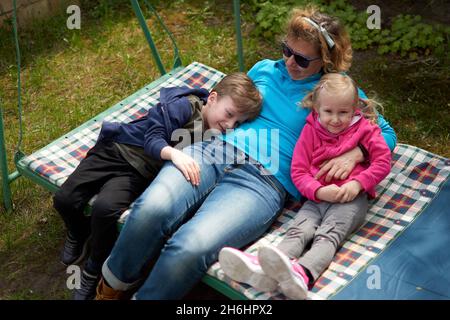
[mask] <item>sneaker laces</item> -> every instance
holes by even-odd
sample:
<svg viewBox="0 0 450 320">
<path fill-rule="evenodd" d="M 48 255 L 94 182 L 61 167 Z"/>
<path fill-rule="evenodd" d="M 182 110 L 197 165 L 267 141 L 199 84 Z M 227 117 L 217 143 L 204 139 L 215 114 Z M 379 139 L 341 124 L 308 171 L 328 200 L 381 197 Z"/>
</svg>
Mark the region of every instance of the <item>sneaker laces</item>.
<svg viewBox="0 0 450 320">
<path fill-rule="evenodd" d="M 81 279 L 81 285 L 79 290 L 77 291 L 89 294 L 95 293 L 95 290 L 97 286 L 97 283 L 99 279 L 99 275 L 91 274 L 84 270 Z"/>
<path fill-rule="evenodd" d="M 255 265 L 260 266 L 260 264 L 257 256 L 252 255 L 243 251 L 241 251 L 250 261 L 252 263 Z"/>
</svg>

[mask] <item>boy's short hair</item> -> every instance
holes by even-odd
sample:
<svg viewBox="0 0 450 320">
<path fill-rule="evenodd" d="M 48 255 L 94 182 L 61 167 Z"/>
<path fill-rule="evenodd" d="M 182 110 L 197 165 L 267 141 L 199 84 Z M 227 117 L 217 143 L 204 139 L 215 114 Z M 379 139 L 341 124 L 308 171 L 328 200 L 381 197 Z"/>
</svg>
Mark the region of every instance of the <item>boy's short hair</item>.
<svg viewBox="0 0 450 320">
<path fill-rule="evenodd" d="M 219 98 L 221 97 L 228 96 L 232 99 L 238 112 L 249 116 L 249 120 L 253 120 L 260 114 L 262 105 L 262 97 L 259 91 L 256 87 L 253 82 L 247 74 L 241 72 L 237 72 L 225 76 L 212 90 L 212 92 L 216 92 Z"/>
</svg>

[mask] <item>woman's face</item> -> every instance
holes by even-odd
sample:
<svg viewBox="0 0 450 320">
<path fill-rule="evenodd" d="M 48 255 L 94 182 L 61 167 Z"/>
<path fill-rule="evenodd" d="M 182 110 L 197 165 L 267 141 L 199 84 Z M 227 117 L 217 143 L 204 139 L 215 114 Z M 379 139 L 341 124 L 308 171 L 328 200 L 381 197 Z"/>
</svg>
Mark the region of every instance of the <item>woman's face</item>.
<svg viewBox="0 0 450 320">
<path fill-rule="evenodd" d="M 318 73 L 321 69 L 323 65 L 322 59 L 316 59 L 321 56 L 319 52 L 314 45 L 300 38 L 296 39 L 292 39 L 288 38 L 286 41 L 287 46 L 294 52 L 299 54 L 309 59 L 315 59 L 317 60 L 310 61 L 307 68 L 303 68 L 299 66 L 295 60 L 294 54 L 289 57 L 283 56 L 286 64 L 287 70 L 289 74 L 293 80 L 299 80 L 304 79 L 314 74 Z"/>
</svg>

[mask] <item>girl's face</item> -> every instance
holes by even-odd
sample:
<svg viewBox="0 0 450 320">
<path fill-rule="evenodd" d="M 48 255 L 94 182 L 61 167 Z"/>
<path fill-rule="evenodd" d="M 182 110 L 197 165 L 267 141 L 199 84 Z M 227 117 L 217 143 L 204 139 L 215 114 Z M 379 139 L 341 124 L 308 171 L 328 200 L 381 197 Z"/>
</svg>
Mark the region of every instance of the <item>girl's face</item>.
<svg viewBox="0 0 450 320">
<path fill-rule="evenodd" d="M 352 94 L 334 95 L 329 94 L 324 90 L 319 94 L 318 101 L 318 106 L 317 111 L 319 115 L 321 125 L 330 132 L 334 134 L 338 134 L 348 128 L 351 123 L 355 110 L 354 101 L 354 97 Z"/>
<path fill-rule="evenodd" d="M 293 54 L 289 57 L 283 55 L 286 64 L 287 70 L 290 76 L 294 80 L 299 80 L 304 79 L 312 75 L 317 73 L 322 69 L 323 63 L 319 52 L 314 45 L 300 38 L 296 39 L 287 38 L 285 42 L 292 52 L 299 54 L 306 58 L 310 60 L 315 58 L 315 60 L 310 61 L 308 67 L 304 68 L 298 65 Z"/>
</svg>

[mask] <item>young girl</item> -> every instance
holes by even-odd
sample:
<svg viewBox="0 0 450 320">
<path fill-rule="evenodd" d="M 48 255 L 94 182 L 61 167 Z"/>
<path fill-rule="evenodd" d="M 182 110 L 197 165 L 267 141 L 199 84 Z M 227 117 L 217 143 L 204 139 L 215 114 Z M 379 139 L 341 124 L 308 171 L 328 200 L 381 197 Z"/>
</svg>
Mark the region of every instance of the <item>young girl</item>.
<svg viewBox="0 0 450 320">
<path fill-rule="evenodd" d="M 291 178 L 302 195 L 308 198 L 287 231 L 286 236 L 277 247 L 264 246 L 259 249 L 257 258 L 236 249 L 227 247 L 222 249 L 219 255 L 219 262 L 226 275 L 237 281 L 246 283 L 262 291 L 272 291 L 278 287 L 290 299 L 305 299 L 309 288 L 319 276 L 328 266 L 341 243 L 364 222 L 368 206 L 368 198 L 375 198 L 375 186 L 386 177 L 390 170 L 391 153 L 375 123 L 377 116 L 373 101 L 362 101 L 358 96 L 358 90 L 353 80 L 344 74 L 330 73 L 323 76 L 317 86 L 303 101 L 303 107 L 312 108 L 300 137 L 294 149 L 291 168 Z M 315 178 L 323 162 L 346 152 L 359 146 L 365 156 L 365 161 L 354 168 L 348 176 L 337 173 L 333 176 L 341 178 L 332 180 L 327 177 Z M 304 252 L 306 247 L 312 242 L 310 249 Z"/>
</svg>

